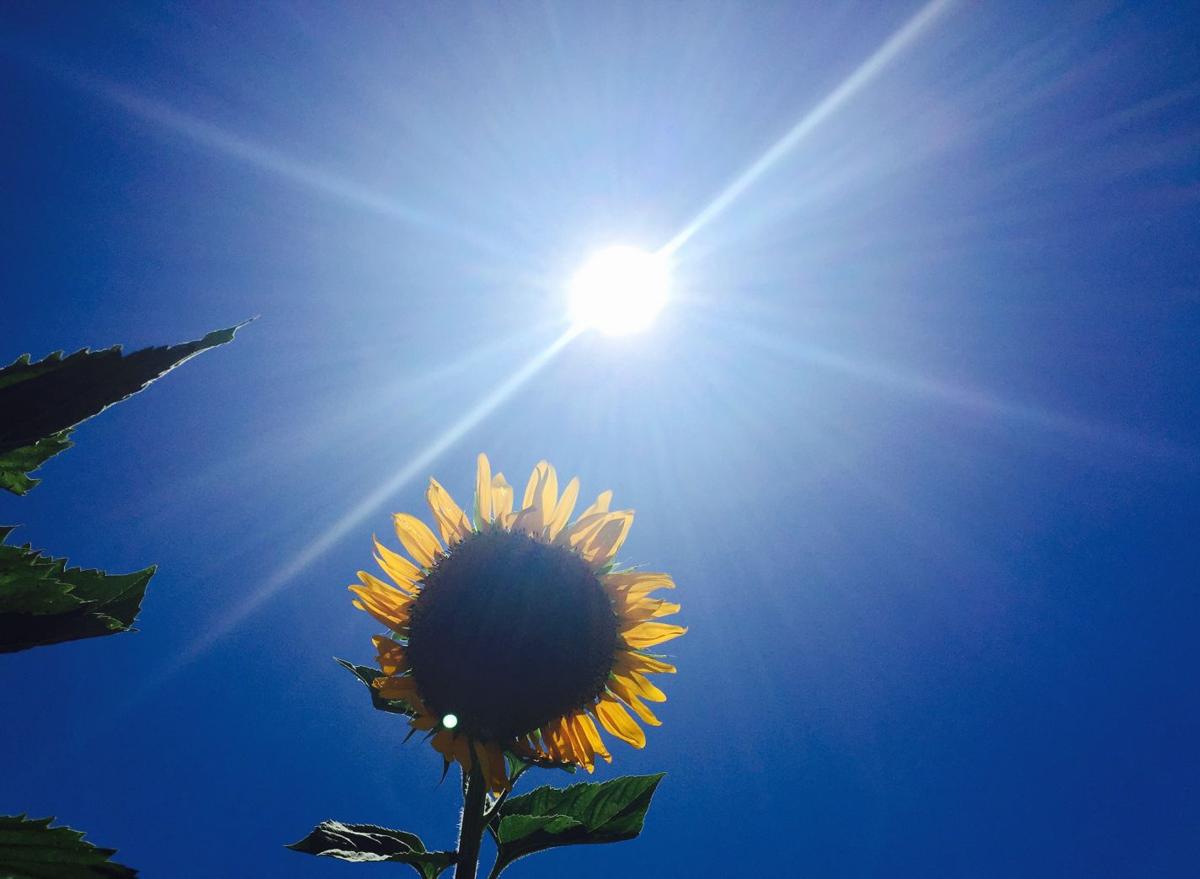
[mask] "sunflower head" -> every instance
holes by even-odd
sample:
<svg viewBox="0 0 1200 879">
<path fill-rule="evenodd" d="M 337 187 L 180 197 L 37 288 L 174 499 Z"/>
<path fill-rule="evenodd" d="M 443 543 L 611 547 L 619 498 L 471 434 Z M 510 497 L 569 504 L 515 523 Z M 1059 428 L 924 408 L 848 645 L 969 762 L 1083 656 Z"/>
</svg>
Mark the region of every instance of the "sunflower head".
<svg viewBox="0 0 1200 879">
<path fill-rule="evenodd" d="M 612 761 L 596 725 L 637 748 L 645 745 L 644 733 L 629 711 L 651 726 L 660 723 L 644 703 L 667 698 L 647 677 L 676 669 L 645 650 L 685 633 L 685 628 L 657 621 L 680 608 L 651 594 L 675 586 L 668 574 L 616 569 L 615 558 L 632 525 L 632 510 L 610 511 L 611 492 L 606 492 L 572 521 L 580 484 L 573 478 L 560 493 L 555 469 L 543 461 L 534 468 L 519 508 L 503 474 L 492 475 L 487 457 L 479 455 L 474 508 L 470 518 L 435 479 L 426 494 L 440 537 L 414 515 L 395 514 L 396 533 L 412 560 L 375 541 L 378 562 L 391 584 L 363 571 L 351 589 L 357 605 L 388 627 L 391 635 L 374 638 L 382 674 L 373 684 L 384 698 L 404 701 L 413 709 L 412 728 L 429 732 L 431 744 L 449 762 L 480 768 L 494 791 L 508 787 L 504 756 L 507 751 L 527 761 L 580 765 L 592 772 L 596 756 Z"/>
</svg>

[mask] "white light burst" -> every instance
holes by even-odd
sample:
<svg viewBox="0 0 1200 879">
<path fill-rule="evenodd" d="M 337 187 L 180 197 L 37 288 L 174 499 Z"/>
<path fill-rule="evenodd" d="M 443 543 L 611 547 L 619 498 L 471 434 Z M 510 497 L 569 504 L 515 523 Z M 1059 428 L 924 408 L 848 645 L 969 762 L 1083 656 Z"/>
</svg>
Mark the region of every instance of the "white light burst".
<svg viewBox="0 0 1200 879">
<path fill-rule="evenodd" d="M 666 303 L 669 290 L 669 263 L 666 257 L 646 252 L 631 246 L 619 245 L 606 248 L 593 254 L 575 276 L 570 285 L 570 316 L 576 327 L 593 328 L 612 335 L 633 333 L 648 327 Z"/>
</svg>

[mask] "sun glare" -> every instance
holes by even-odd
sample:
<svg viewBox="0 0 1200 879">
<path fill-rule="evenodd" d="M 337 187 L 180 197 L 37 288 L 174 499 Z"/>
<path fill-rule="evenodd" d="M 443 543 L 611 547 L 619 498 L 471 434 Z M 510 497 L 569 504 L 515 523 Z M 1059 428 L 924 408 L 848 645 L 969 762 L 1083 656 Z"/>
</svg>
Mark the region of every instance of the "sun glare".
<svg viewBox="0 0 1200 879">
<path fill-rule="evenodd" d="M 666 257 L 652 254 L 631 246 L 619 245 L 606 248 L 593 254 L 575 276 L 570 285 L 570 317 L 577 327 L 592 328 L 614 335 L 637 332 L 648 327 L 666 303 L 669 286 L 669 265 Z"/>
</svg>

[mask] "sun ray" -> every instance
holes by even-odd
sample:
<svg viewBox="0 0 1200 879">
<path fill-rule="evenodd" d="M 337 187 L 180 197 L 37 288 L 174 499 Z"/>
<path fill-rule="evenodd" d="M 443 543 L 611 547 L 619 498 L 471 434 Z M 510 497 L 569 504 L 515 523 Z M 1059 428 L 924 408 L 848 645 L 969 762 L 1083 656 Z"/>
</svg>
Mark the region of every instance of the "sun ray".
<svg viewBox="0 0 1200 879">
<path fill-rule="evenodd" d="M 414 479 L 424 474 L 438 458 L 499 407 L 554 359 L 580 333 L 577 328 L 567 330 L 505 380 L 379 486 L 306 544 L 306 548 L 295 556 L 291 563 L 263 583 L 241 603 L 180 652 L 177 660 L 164 674 L 164 678 L 196 658 L 238 625 L 333 547 L 347 534 L 380 508 L 389 498 Z"/>
<path fill-rule="evenodd" d="M 124 85 L 90 74 L 79 73 L 62 64 L 25 55 L 27 61 L 62 82 L 111 104 L 133 116 L 215 152 L 264 170 L 317 192 L 340 199 L 361 209 L 412 225 L 433 229 L 447 234 L 484 252 L 507 257 L 511 249 L 457 224 L 450 223 L 418 208 L 383 194 L 377 189 L 343 177 L 315 164 L 300 160 L 273 147 L 263 144 L 177 109 L 169 104 L 143 95 Z"/>
<path fill-rule="evenodd" d="M 931 0 L 811 110 L 779 140 L 728 185 L 658 252 L 661 256 L 671 256 L 698 231 L 722 213 L 761 177 L 769 171 L 823 122 L 877 76 L 897 57 L 914 43 L 917 39 L 945 10 L 954 0 Z"/>
</svg>

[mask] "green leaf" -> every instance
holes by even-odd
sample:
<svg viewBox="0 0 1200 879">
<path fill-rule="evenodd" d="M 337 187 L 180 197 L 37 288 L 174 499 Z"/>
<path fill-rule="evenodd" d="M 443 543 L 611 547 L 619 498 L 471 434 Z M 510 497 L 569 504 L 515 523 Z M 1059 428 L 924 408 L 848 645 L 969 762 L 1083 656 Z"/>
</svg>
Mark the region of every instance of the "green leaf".
<svg viewBox="0 0 1200 879">
<path fill-rule="evenodd" d="M 417 713 L 415 709 L 402 700 L 389 700 L 382 697 L 377 689 L 373 685 L 374 680 L 384 676 L 380 670 L 365 666 L 356 665 L 348 661 L 335 657 L 335 661 L 356 676 L 360 681 L 366 685 L 370 693 L 373 705 L 376 709 L 391 713 L 395 713 L 411 717 L 415 717 Z"/>
<path fill-rule="evenodd" d="M 147 585 L 155 571 L 154 566 L 130 574 L 112 575 L 100 571 L 66 567 L 66 560 L 48 557 L 28 546 L 20 547 L 4 544 L 11 527 L 0 527 L 0 653 L 91 637 L 129 631 L 140 609 Z"/>
<path fill-rule="evenodd" d="M 102 876 L 111 879 L 124 879 L 137 876 L 137 871 L 109 860 L 116 850 L 97 847 L 83 841 L 84 834 L 66 827 L 49 827 L 54 818 L 35 820 L 20 816 L 0 816 L 0 879 L 95 879 Z"/>
<path fill-rule="evenodd" d="M 399 862 L 412 866 L 423 879 L 435 879 L 456 860 L 455 852 L 428 852 L 419 837 L 414 834 L 367 824 L 348 824 L 329 820 L 322 822 L 305 838 L 286 847 L 293 850 L 318 856 L 331 857 L 356 863 L 377 862 Z"/>
<path fill-rule="evenodd" d="M 504 801 L 489 824 L 489 829 L 498 846 L 498 857 L 494 875 L 518 858 L 550 848 L 568 845 L 609 843 L 632 839 L 639 835 L 654 792 L 663 777 L 662 773 L 648 776 L 627 776 L 600 783 L 582 783 L 563 789 L 542 786 L 529 793 Z"/>
<path fill-rule="evenodd" d="M 26 446 L 15 449 L 0 455 L 0 488 L 18 495 L 24 495 L 42 480 L 29 477 L 27 474 L 39 468 L 46 460 L 74 445 L 68 438 L 71 430 L 65 430 Z"/>
<path fill-rule="evenodd" d="M 227 343 L 243 324 L 209 333 L 201 339 L 172 346 L 147 348 L 124 356 L 119 345 L 98 351 L 84 349 L 65 357 L 58 351 L 35 363 L 25 354 L 0 371 L 0 488 L 22 495 L 38 483 L 25 475 L 71 445 L 66 436 L 70 428 L 139 391 L 166 372 L 203 351 Z"/>
</svg>

